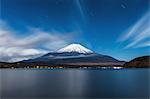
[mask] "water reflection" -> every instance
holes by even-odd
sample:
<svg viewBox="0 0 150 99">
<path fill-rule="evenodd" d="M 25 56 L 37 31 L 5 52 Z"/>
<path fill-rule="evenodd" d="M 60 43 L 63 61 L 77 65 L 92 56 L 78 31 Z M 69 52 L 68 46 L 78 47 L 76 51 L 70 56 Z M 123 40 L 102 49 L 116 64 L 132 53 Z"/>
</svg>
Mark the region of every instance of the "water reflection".
<svg viewBox="0 0 150 99">
<path fill-rule="evenodd" d="M 74 97 L 77 96 L 82 96 L 83 97 L 86 92 L 87 88 L 86 90 L 87 86 L 86 87 L 87 83 L 88 73 L 86 71 L 78 70 L 70 70 L 68 73 L 67 72 L 65 77 L 67 77 L 68 84 L 67 89 L 68 87 L 67 93 L 68 91 L 68 95 L 70 95 Z"/>
<path fill-rule="evenodd" d="M 65 70 L 61 69 L 52 70 L 42 69 L 44 70 L 32 69 L 5 69 L 0 71 L 0 86 L 1 92 L 0 92 L 3 99 L 10 98 L 17 98 L 21 99 L 26 98 L 50 98 L 48 97 L 55 98 L 70 98 L 68 99 L 75 98 L 113 98 L 111 97 L 118 98 L 137 98 L 135 97 L 144 98 L 148 98 L 149 94 L 149 87 L 150 89 L 149 83 L 150 83 L 149 79 L 150 79 L 149 75 L 150 69 L 133 69 L 127 70 L 129 69 L 117 70 L 93 70 L 69 69 Z"/>
</svg>

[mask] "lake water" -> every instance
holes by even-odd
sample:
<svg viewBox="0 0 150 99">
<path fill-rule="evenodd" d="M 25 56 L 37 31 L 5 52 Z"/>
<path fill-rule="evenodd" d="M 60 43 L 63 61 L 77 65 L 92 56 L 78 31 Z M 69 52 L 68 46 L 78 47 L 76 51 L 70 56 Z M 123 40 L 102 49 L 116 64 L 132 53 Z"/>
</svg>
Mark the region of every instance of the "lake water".
<svg viewBox="0 0 150 99">
<path fill-rule="evenodd" d="M 106 98 L 115 98 L 113 99 L 120 98 L 149 98 L 150 92 L 150 69 L 130 69 L 110 70 L 90 69 L 92 70 L 86 69 L 53 69 L 54 70 L 46 69 L 0 69 L 0 98 L 5 99 L 59 99 L 57 98 L 62 99 L 60 98 L 69 99 L 85 99 Z"/>
</svg>

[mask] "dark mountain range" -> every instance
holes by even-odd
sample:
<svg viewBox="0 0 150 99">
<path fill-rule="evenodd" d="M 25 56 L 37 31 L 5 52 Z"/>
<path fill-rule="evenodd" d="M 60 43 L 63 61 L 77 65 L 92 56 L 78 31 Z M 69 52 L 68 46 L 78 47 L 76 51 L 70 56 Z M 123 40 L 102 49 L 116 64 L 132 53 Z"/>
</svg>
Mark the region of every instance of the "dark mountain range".
<svg viewBox="0 0 150 99">
<path fill-rule="evenodd" d="M 114 62 L 119 62 L 119 61 L 109 56 L 97 54 L 95 53 L 88 53 L 86 54 L 74 52 L 66 52 L 62 53 L 49 53 L 41 57 L 35 59 L 31 59 L 23 62 L 44 62 L 53 63 L 55 62 L 56 64 L 61 63 L 59 64 L 64 63 L 69 63 L 84 62 L 90 62 L 95 63 L 93 62 L 99 63 L 108 62 L 112 62 L 116 63 Z"/>
<path fill-rule="evenodd" d="M 27 63 L 31 63 L 40 64 L 42 63 L 48 65 L 82 65 L 80 64 L 85 65 L 90 65 L 94 64 L 101 65 L 107 64 L 106 65 L 110 64 L 108 65 L 121 65 L 123 62 L 117 60 L 109 56 L 97 54 L 95 53 L 88 53 L 84 54 L 86 53 L 69 52 L 65 52 L 63 53 L 49 53 L 43 56 L 38 58 L 25 61 L 22 62 Z"/>
<path fill-rule="evenodd" d="M 145 68 L 150 67 L 150 56 L 141 56 L 143 57 L 139 57 L 134 59 L 129 62 L 126 62 L 124 65 L 124 67 L 131 68 Z"/>
</svg>

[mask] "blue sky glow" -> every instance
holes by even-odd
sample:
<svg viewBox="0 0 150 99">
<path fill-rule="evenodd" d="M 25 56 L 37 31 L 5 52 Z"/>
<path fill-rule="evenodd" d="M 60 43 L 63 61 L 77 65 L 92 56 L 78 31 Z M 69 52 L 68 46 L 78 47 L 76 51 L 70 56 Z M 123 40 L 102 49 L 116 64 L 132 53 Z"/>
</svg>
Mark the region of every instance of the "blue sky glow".
<svg viewBox="0 0 150 99">
<path fill-rule="evenodd" d="M 150 11 L 150 4 L 149 0 L 1 0 L 1 11 L 0 26 L 1 24 L 0 33 L 0 52 L 4 57 L 9 51 L 10 48 L 29 50 L 38 50 L 37 53 L 40 54 L 39 50 L 45 53 L 47 51 L 55 51 L 62 47 L 72 43 L 79 43 L 85 46 L 98 53 L 103 54 L 109 55 L 120 60 L 124 60 L 128 61 L 138 56 L 149 55 L 150 39 L 150 31 L 149 27 Z M 4 48 L 8 50 L 7 52 L 4 52 Z M 17 53 L 16 51 L 14 55 Z"/>
</svg>

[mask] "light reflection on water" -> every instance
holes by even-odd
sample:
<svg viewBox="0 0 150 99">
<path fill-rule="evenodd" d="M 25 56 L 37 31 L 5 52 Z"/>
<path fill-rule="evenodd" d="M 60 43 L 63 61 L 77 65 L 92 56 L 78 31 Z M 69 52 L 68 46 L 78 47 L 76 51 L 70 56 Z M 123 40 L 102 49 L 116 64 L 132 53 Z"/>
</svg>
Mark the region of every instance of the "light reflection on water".
<svg viewBox="0 0 150 99">
<path fill-rule="evenodd" d="M 149 97 L 149 92 L 150 85 L 149 87 L 150 81 L 149 82 L 150 76 L 149 77 L 150 72 L 150 69 L 133 69 L 111 70 L 93 70 L 71 69 L 61 69 L 51 70 L 45 69 L 41 70 L 35 69 L 1 69 L 0 72 L 0 91 L 2 99 L 12 98 L 16 99 L 16 98 L 20 99 L 31 98 L 37 98 L 41 99 L 46 98 L 70 98 L 68 99 L 75 98 L 127 98 L 144 98 Z"/>
</svg>

